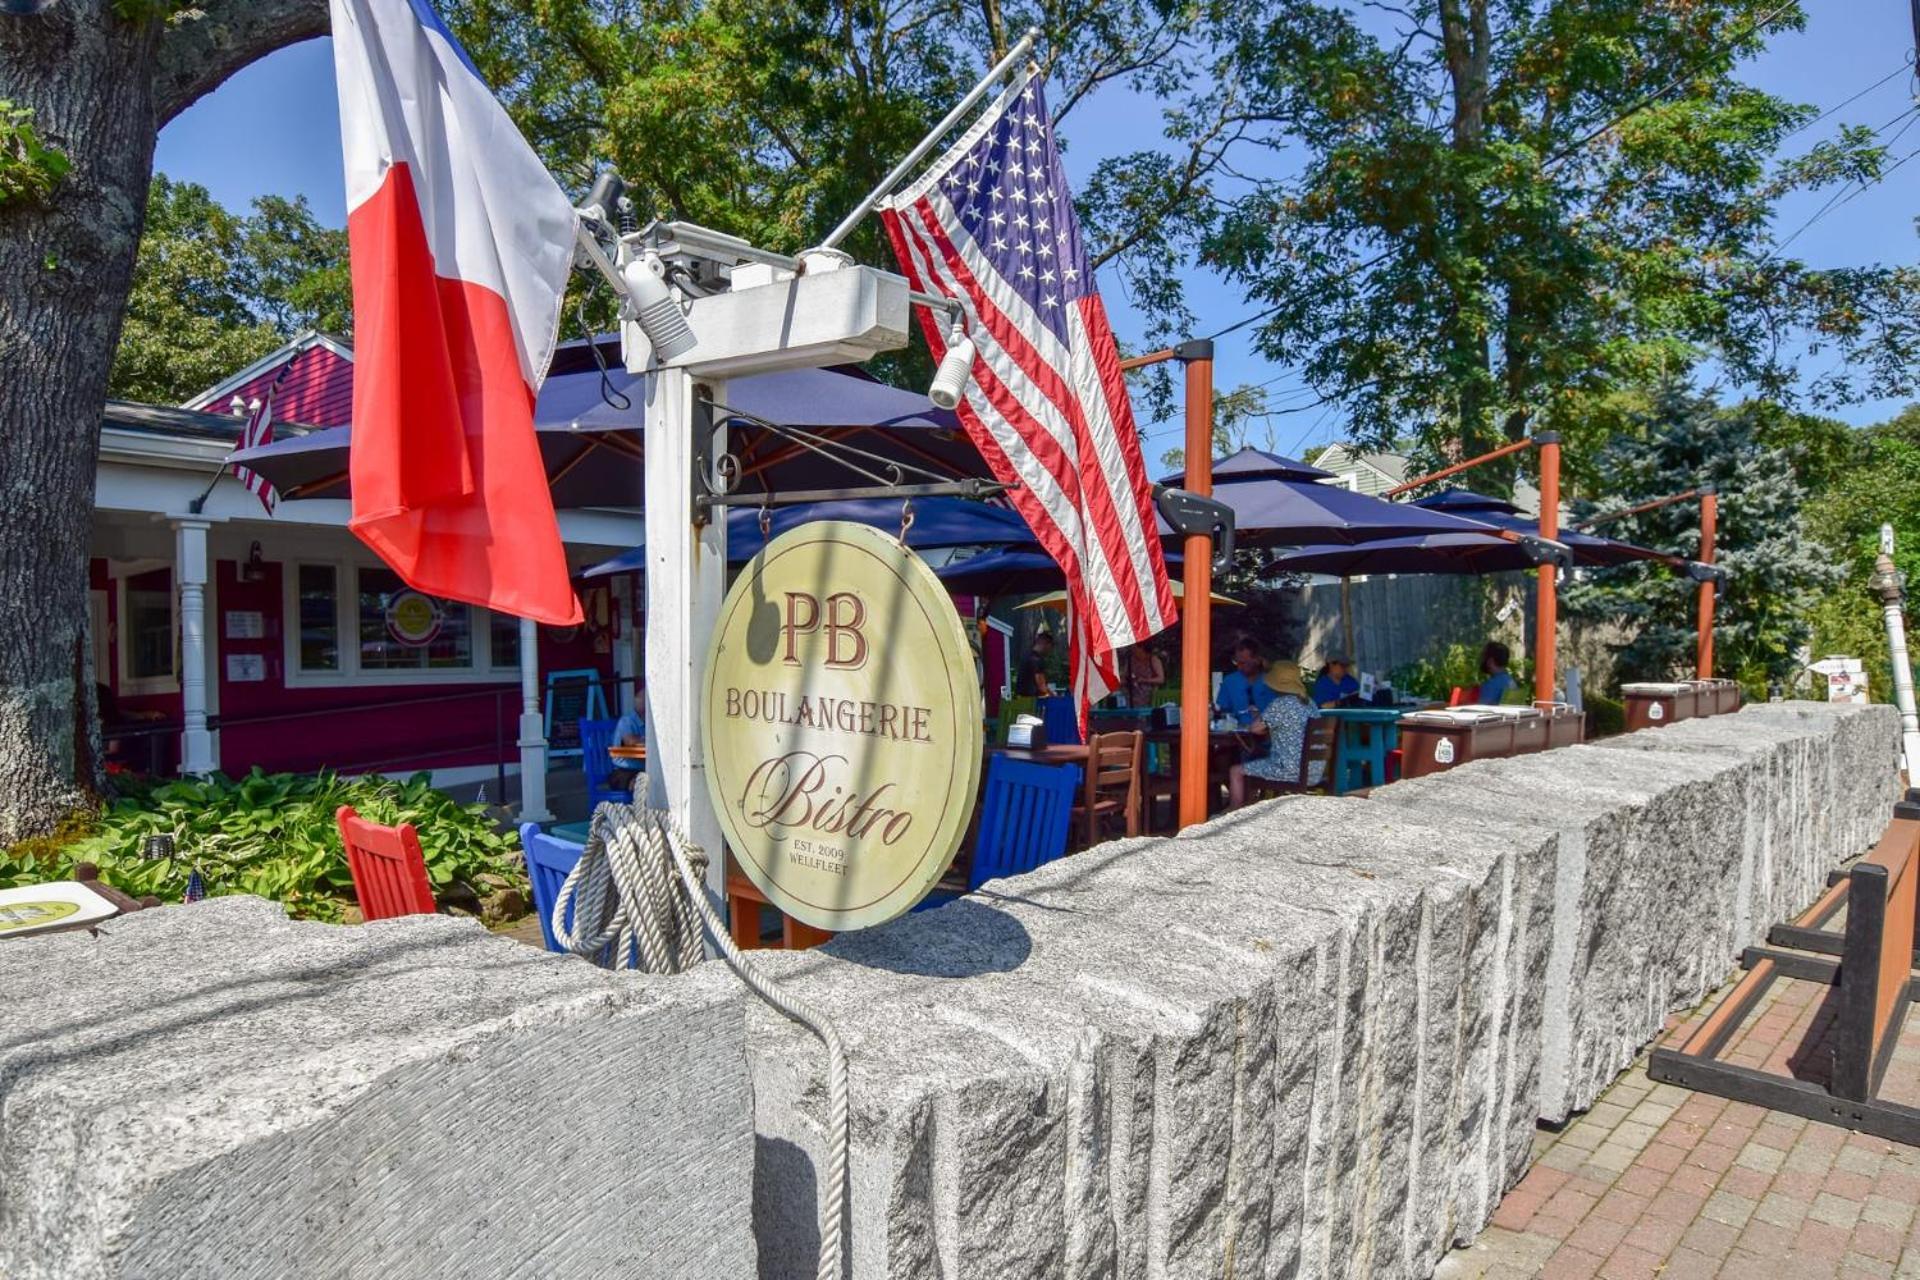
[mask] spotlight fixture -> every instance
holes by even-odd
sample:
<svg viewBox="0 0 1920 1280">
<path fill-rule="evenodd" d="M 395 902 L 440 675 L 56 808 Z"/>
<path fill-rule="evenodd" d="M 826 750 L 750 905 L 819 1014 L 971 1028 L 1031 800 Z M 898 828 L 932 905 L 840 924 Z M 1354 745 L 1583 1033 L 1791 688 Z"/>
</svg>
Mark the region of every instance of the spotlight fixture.
<svg viewBox="0 0 1920 1280">
<path fill-rule="evenodd" d="M 940 363 L 928 392 L 929 399 L 937 407 L 944 410 L 953 410 L 959 403 L 965 391 L 977 353 L 975 345 L 957 322 L 950 332 L 947 351 Z"/>
<path fill-rule="evenodd" d="M 626 264 L 621 273 L 628 295 L 628 309 L 660 360 L 672 360 L 692 350 L 697 344 L 697 340 L 678 301 L 665 281 L 665 265 L 657 254 L 650 252 Z"/>
</svg>

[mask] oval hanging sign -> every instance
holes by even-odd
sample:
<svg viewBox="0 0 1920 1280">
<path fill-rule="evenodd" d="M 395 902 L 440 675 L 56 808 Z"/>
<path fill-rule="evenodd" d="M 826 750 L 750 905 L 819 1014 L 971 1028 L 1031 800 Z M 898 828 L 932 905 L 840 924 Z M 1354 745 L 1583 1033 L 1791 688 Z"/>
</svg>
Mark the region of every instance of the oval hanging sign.
<svg viewBox="0 0 1920 1280">
<path fill-rule="evenodd" d="M 739 867 L 779 910 L 819 929 L 842 931 L 877 924 L 911 909 L 946 872 L 969 824 L 981 768 L 983 703 L 965 630 L 947 592 L 927 564 L 895 539 L 868 524 L 809 522 L 775 538 L 742 570 L 723 602 L 710 651 L 704 709 L 706 776 L 722 831 Z"/>
<path fill-rule="evenodd" d="M 442 625 L 442 614 L 436 602 L 419 591 L 407 590 L 398 593 L 389 601 L 385 616 L 386 628 L 393 639 L 405 645 L 418 647 L 429 643 L 438 635 Z"/>
</svg>

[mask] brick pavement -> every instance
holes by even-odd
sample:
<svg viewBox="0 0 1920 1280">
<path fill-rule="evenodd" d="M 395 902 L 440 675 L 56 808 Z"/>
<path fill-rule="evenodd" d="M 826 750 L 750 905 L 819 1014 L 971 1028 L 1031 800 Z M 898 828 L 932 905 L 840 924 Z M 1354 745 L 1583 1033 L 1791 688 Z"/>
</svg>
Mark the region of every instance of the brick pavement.
<svg viewBox="0 0 1920 1280">
<path fill-rule="evenodd" d="M 1449 1255 L 1435 1280 L 1506 1280 L 1535 1276 L 1557 1280 L 1692 1280 L 1725 1275 L 1736 1280 L 1920 1277 L 1920 1149 L 1650 1080 L 1644 1055 L 1594 1106 L 1558 1132 L 1536 1135 L 1534 1166 L 1500 1204 L 1492 1225 L 1469 1247 Z M 1825 986 L 1783 979 L 1776 982 L 1725 1053 L 1730 1061 L 1812 1077 L 1818 1072 L 1817 1055 L 1791 1056 L 1805 1029 L 1822 1027 L 1830 1017 Z M 1920 1013 L 1908 1019 L 1882 1095 L 1920 1106 Z M 1724 991 L 1669 1029 L 1684 1037 Z"/>
</svg>

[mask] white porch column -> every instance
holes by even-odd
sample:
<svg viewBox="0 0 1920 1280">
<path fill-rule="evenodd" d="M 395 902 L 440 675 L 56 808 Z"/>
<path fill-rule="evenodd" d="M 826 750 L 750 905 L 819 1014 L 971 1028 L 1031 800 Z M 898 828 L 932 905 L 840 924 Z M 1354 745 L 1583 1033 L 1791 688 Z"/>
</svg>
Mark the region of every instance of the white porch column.
<svg viewBox="0 0 1920 1280">
<path fill-rule="evenodd" d="M 538 623 L 523 617 L 520 621 L 520 667 L 522 702 L 518 743 L 520 755 L 521 820 L 525 822 L 549 822 L 554 815 L 548 810 L 546 792 L 548 760 L 539 677 L 538 648 Z"/>
<path fill-rule="evenodd" d="M 725 867 L 722 836 L 708 796 L 701 725 L 708 642 L 715 627 L 725 587 L 726 525 L 723 512 L 700 528 L 692 524 L 693 422 L 694 379 L 681 369 L 664 369 L 648 378 L 644 424 L 647 461 L 643 507 L 646 525 L 646 706 L 648 806 L 668 810 L 684 822 L 687 836 L 709 853 L 708 887 L 724 901 Z M 725 384 L 703 379 L 717 402 L 725 403 Z"/>
<path fill-rule="evenodd" d="M 207 775 L 218 767 L 207 722 L 207 660 L 205 590 L 208 577 L 207 533 L 213 521 L 197 516 L 177 517 L 171 522 L 176 534 L 174 573 L 178 593 L 181 642 L 180 686 L 182 695 L 183 727 L 181 739 L 180 770 L 183 775 Z"/>
<path fill-rule="evenodd" d="M 620 634 L 613 646 L 613 662 L 618 685 L 613 707 L 617 715 L 636 709 L 636 648 L 633 634 L 633 582 L 625 575 L 616 575 L 611 585 L 611 594 Z"/>
</svg>

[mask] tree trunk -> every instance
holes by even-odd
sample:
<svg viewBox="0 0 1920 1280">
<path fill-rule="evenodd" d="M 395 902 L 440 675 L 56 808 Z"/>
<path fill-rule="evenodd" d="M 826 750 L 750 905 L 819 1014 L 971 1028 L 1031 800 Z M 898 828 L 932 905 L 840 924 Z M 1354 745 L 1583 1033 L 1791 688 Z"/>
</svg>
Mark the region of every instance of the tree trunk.
<svg viewBox="0 0 1920 1280">
<path fill-rule="evenodd" d="M 105 0 L 68 0 L 37 18 L 0 20 L 0 95 L 34 111 L 34 123 L 44 140 L 67 153 L 73 168 L 45 201 L 0 206 L 0 413 L 7 439 L 0 456 L 0 716 L 0 844 L 47 832 L 98 780 L 77 770 L 93 762 L 77 730 L 93 721 L 92 694 L 75 676 L 86 669 L 87 571 L 101 412 L 143 220 L 156 130 L 149 73 L 159 26 L 123 23 L 105 13 Z"/>
<path fill-rule="evenodd" d="M 44 200 L 0 204 L 0 423 L 6 432 L 0 472 L 0 846 L 48 831 L 98 782 L 87 623 L 87 573 L 101 414 L 141 232 L 158 126 L 251 59 L 326 27 L 326 0 L 209 0 L 168 20 L 128 21 L 116 16 L 112 0 L 63 0 L 37 17 L 0 17 L 0 97 L 30 110 L 42 140 L 66 153 L 72 168 Z"/>
</svg>

